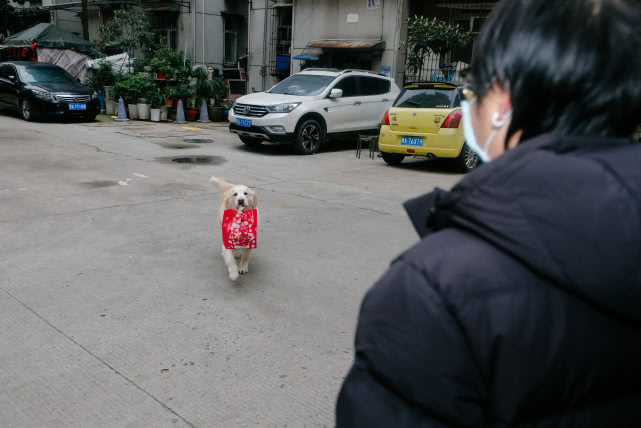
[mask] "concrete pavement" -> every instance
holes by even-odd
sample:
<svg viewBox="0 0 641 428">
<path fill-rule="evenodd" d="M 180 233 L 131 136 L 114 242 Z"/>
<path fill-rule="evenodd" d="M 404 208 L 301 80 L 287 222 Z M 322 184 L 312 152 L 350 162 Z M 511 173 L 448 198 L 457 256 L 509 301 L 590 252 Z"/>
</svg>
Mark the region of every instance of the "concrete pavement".
<svg viewBox="0 0 641 428">
<path fill-rule="evenodd" d="M 314 156 L 302 157 L 281 146 L 245 147 L 220 124 L 166 124 L 99 122 L 86 124 L 28 123 L 7 115 L 0 116 L 0 387 L 0 427 L 154 427 L 333 426 L 335 397 L 352 360 L 354 329 L 362 296 L 395 256 L 418 240 L 401 207 L 402 201 L 438 187 L 450 188 L 461 176 L 420 160 L 393 169 L 380 160 L 355 159 L 354 150 L 337 145 Z M 216 212 L 219 195 L 207 180 L 212 174 L 254 187 L 258 191 L 262 226 L 248 273 L 232 284 L 221 257 Z M 172 162 L 179 157 L 201 159 L 199 164 Z M 197 145 L 184 139 L 213 140 Z"/>
</svg>

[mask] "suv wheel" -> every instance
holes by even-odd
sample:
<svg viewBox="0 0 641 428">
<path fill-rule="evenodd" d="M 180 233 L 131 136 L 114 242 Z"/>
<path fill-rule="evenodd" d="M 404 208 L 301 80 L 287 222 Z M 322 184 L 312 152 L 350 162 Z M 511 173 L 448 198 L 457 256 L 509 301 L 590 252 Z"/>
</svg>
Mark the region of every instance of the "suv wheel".
<svg viewBox="0 0 641 428">
<path fill-rule="evenodd" d="M 478 154 L 474 151 L 465 143 L 457 160 L 460 169 L 464 172 L 468 172 L 470 171 L 479 165 L 479 161 Z"/>
<path fill-rule="evenodd" d="M 26 99 L 24 99 L 20 101 L 20 113 L 22 117 L 25 121 L 32 121 L 34 118 L 34 114 L 32 106 L 30 101 Z"/>
<path fill-rule="evenodd" d="M 318 152 L 324 139 L 324 130 L 321 124 L 316 119 L 308 119 L 301 123 L 298 127 L 296 135 L 296 145 L 297 151 L 301 154 L 310 155 Z"/>
<path fill-rule="evenodd" d="M 258 145 L 262 144 L 263 140 L 257 138 L 245 136 L 239 136 L 241 141 L 245 144 L 251 146 L 258 146 Z"/>
<path fill-rule="evenodd" d="M 384 161 L 388 164 L 393 166 L 398 165 L 404 160 L 405 155 L 401 154 L 393 153 L 388 153 L 382 152 L 381 154 Z"/>
</svg>

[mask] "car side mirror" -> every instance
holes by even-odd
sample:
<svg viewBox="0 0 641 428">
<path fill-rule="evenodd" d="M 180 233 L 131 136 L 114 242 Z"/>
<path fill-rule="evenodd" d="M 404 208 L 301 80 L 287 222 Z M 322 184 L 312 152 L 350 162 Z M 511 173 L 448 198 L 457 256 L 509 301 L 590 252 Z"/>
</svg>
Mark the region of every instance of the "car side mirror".
<svg viewBox="0 0 641 428">
<path fill-rule="evenodd" d="M 341 89 L 335 89 L 337 88 L 330 90 L 329 98 L 341 98 L 343 95 L 343 90 Z"/>
</svg>

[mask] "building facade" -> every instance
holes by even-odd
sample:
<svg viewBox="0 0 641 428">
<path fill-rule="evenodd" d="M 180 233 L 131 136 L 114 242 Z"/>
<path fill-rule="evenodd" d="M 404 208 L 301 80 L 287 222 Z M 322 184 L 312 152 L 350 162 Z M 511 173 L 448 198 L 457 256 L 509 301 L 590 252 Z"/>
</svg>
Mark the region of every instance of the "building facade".
<svg viewBox="0 0 641 428">
<path fill-rule="evenodd" d="M 433 55 L 425 62 L 424 69 L 410 74 L 406 69 L 402 44 L 407 38 L 407 18 L 414 15 L 434 17 L 476 34 L 489 12 L 496 4 L 495 0 L 253 0 L 249 3 L 249 92 L 265 90 L 289 75 L 307 67 L 355 68 L 381 72 L 394 78 L 399 85 L 406 81 L 416 79 L 447 79 L 460 74 L 443 73 L 445 69 L 461 69 L 467 67 L 471 59 L 474 44 L 444 57 Z"/>
<path fill-rule="evenodd" d="M 89 40 L 96 40 L 99 35 L 99 28 L 113 19 L 115 10 L 126 7 L 135 7 L 145 11 L 154 30 L 166 37 L 168 43 L 173 49 L 185 51 L 190 55 L 195 63 L 206 64 L 218 69 L 237 67 L 238 60 L 247 55 L 248 19 L 248 0 L 200 0 L 166 1 L 135 0 L 131 1 L 104 0 L 87 0 Z M 82 37 L 81 0 L 42 0 L 41 4 L 34 5 L 50 11 L 52 24 Z"/>
</svg>

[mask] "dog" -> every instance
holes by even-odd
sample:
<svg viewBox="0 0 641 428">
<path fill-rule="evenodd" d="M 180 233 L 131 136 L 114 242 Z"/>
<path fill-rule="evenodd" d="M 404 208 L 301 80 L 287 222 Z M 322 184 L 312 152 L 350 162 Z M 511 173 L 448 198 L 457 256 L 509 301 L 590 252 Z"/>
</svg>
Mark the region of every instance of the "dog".
<svg viewBox="0 0 641 428">
<path fill-rule="evenodd" d="M 225 210 L 231 209 L 241 212 L 247 210 L 257 209 L 258 203 L 256 192 L 244 185 L 240 185 L 229 183 L 222 177 L 211 177 L 210 181 L 216 185 L 223 193 L 218 212 L 220 228 L 222 225 Z M 224 242 L 222 245 L 222 256 L 228 269 L 229 276 L 232 281 L 236 281 L 240 274 L 248 273 L 248 266 L 251 249 L 233 250 L 225 248 Z M 240 255 L 240 262 L 237 266 L 236 259 Z"/>
</svg>

